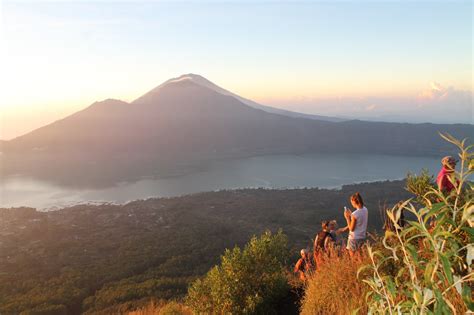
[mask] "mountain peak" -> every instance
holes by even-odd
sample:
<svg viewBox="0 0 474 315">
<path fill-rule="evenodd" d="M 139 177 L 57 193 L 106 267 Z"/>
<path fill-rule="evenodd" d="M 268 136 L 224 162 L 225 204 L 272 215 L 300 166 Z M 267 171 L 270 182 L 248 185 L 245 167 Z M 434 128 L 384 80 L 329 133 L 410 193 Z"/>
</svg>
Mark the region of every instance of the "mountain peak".
<svg viewBox="0 0 474 315">
<path fill-rule="evenodd" d="M 92 104 L 87 108 L 83 110 L 93 109 L 98 110 L 96 109 L 101 109 L 105 110 L 107 109 L 114 108 L 126 105 L 130 105 L 128 103 L 121 100 L 110 98 L 101 101 L 97 101 Z"/>
<path fill-rule="evenodd" d="M 222 95 L 231 97 L 250 107 L 261 110 L 266 112 L 290 117 L 305 118 L 316 120 L 322 120 L 334 122 L 339 122 L 344 120 L 344 119 L 299 113 L 273 107 L 262 105 L 251 100 L 240 96 L 225 89 L 217 85 L 199 74 L 190 73 L 186 74 L 183 74 L 175 78 L 170 79 L 134 101 L 134 103 L 148 102 L 162 92 L 166 88 L 174 86 L 187 87 L 191 86 L 205 88 Z"/>
<path fill-rule="evenodd" d="M 97 101 L 92 104 L 93 105 L 98 105 L 107 104 L 114 105 L 118 105 L 126 103 L 126 102 L 123 101 L 118 99 L 110 98 L 108 98 L 101 101 Z"/>
<path fill-rule="evenodd" d="M 217 85 L 201 75 L 192 73 L 187 73 L 189 74 L 184 74 L 166 81 L 150 92 L 153 93 L 157 92 L 163 88 L 172 84 L 177 84 L 185 82 L 189 82 L 194 84 L 198 86 L 206 88 L 223 95 L 230 96 L 237 98 L 240 100 L 239 96 Z"/>
<path fill-rule="evenodd" d="M 192 73 L 187 73 L 189 74 L 183 74 L 176 78 L 174 79 L 183 79 L 200 80 L 204 80 L 209 81 L 206 78 L 201 75 Z M 171 80 L 173 80 L 172 78 Z"/>
<path fill-rule="evenodd" d="M 190 73 L 188 74 L 184 74 L 166 81 L 135 100 L 131 103 L 136 103 L 149 102 L 149 100 L 154 98 L 165 90 L 165 89 L 177 86 L 183 87 L 187 86 L 188 87 L 192 86 L 200 88 L 207 88 L 213 90 L 217 92 L 215 87 L 220 88 L 202 76 L 197 74 Z"/>
<path fill-rule="evenodd" d="M 161 88 L 170 84 L 188 81 L 191 82 L 195 83 L 195 84 L 207 87 L 212 86 L 217 86 L 204 77 L 200 75 L 191 73 L 187 73 L 189 74 L 184 74 L 179 76 L 175 78 L 170 79 L 166 81 L 157 88 Z"/>
</svg>

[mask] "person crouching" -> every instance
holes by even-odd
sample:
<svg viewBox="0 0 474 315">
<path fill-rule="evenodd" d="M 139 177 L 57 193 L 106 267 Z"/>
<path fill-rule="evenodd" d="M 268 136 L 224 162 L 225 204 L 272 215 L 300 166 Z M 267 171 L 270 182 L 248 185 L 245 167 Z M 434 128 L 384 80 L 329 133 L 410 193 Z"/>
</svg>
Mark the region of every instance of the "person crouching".
<svg viewBox="0 0 474 315">
<path fill-rule="evenodd" d="M 294 273 L 299 273 L 299 277 L 301 281 L 306 281 L 313 268 L 309 254 L 307 250 L 303 249 L 300 251 L 301 257 L 297 262 L 295 266 Z"/>
</svg>

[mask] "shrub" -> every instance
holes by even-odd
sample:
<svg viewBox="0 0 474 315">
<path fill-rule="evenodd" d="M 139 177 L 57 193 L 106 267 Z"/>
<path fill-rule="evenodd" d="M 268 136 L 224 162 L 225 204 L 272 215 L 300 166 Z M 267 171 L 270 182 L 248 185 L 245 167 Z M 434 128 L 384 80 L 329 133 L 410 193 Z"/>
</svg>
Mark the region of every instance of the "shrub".
<svg viewBox="0 0 474 315">
<path fill-rule="evenodd" d="M 336 255 L 331 255 L 308 280 L 302 301 L 301 310 L 301 314 L 305 315 L 322 314 L 349 314 L 356 309 L 363 315 L 368 311 L 361 298 L 367 291 L 367 286 L 357 278 L 357 273 L 359 268 L 369 262 L 368 254 L 363 250 L 359 259 L 351 259 L 348 254 Z"/>
<path fill-rule="evenodd" d="M 474 229 L 469 223 L 469 214 L 474 206 L 473 200 L 474 190 L 467 180 L 474 170 L 468 166 L 473 156 L 472 150 L 473 146 L 466 146 L 466 141 L 459 141 L 449 136 L 441 136 L 458 147 L 460 152 L 460 171 L 455 174 L 459 182 L 450 194 L 446 195 L 435 188 L 426 189 L 423 193 L 416 196 L 425 206 L 418 209 L 410 199 L 386 212 L 396 228 L 398 219 L 403 209 L 411 213 L 415 219 L 407 221 L 407 227 L 403 229 L 399 228 L 387 232 L 383 240 L 383 248 L 379 250 L 368 247 L 370 263 L 360 269 L 361 273 L 369 271 L 369 276 L 361 276 L 364 282 L 368 284 L 370 289 L 366 296 L 369 309 L 372 313 L 433 313 L 438 314 L 455 313 L 463 313 L 469 310 L 474 310 L 471 289 L 474 279 L 471 263 L 468 259 L 468 250 L 472 248 L 474 237 Z"/>
<path fill-rule="evenodd" d="M 204 278 L 196 281 L 189 288 L 187 299 L 187 304 L 198 313 L 231 313 L 235 314 L 268 313 L 274 311 L 272 305 L 279 299 L 287 294 L 289 288 L 285 274 L 285 267 L 288 256 L 287 238 L 280 230 L 276 235 L 268 231 L 258 237 L 253 237 L 243 250 L 237 247 L 231 250 L 227 249 L 221 259 L 220 265 L 213 267 Z"/>
<path fill-rule="evenodd" d="M 434 196 L 428 193 L 437 187 L 435 185 L 434 176 L 429 174 L 428 169 L 423 169 L 419 175 L 412 173 L 407 173 L 406 184 L 406 189 L 410 192 L 416 196 L 416 201 L 422 204 L 426 204 L 427 200 L 428 197 L 430 202 L 435 201 Z"/>
</svg>

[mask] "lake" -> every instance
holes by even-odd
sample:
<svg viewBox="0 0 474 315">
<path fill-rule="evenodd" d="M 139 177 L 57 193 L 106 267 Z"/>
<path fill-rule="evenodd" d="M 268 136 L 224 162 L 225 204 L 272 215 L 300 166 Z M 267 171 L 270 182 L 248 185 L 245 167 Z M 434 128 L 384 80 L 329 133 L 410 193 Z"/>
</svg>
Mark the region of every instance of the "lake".
<svg viewBox="0 0 474 315">
<path fill-rule="evenodd" d="M 247 188 L 292 188 L 305 187 L 338 188 L 345 184 L 385 180 L 403 179 L 409 171 L 419 173 L 424 167 L 434 175 L 440 167 L 440 159 L 431 157 L 417 157 L 355 154 L 343 155 L 306 154 L 304 155 L 280 155 L 264 156 L 212 162 L 204 170 L 197 172 L 175 177 L 151 179 L 146 179 L 134 182 L 123 182 L 107 188 L 95 189 L 82 189 L 61 187 L 50 183 L 22 177 L 4 178 L 0 184 L 0 207 L 28 206 L 45 210 L 84 202 L 97 203 L 109 202 L 116 203 L 124 203 L 132 200 L 153 197 L 169 197 L 200 192 L 226 189 Z"/>
</svg>

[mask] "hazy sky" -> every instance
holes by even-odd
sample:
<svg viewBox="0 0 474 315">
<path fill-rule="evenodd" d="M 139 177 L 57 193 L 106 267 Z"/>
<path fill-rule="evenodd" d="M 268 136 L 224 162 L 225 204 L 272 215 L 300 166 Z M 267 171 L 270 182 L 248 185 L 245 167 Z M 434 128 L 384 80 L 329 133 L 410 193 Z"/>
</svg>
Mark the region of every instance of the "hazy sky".
<svg viewBox="0 0 474 315">
<path fill-rule="evenodd" d="M 473 5 L 471 1 L 327 1 L 135 1 L 0 1 L 1 18 L 0 29 L 0 139 L 9 139 L 81 109 L 98 100 L 113 98 L 131 101 L 169 78 L 192 72 L 200 74 L 217 84 L 240 95 L 265 104 L 311 113 L 392 120 L 473 123 L 473 74 L 472 27 Z"/>
</svg>

